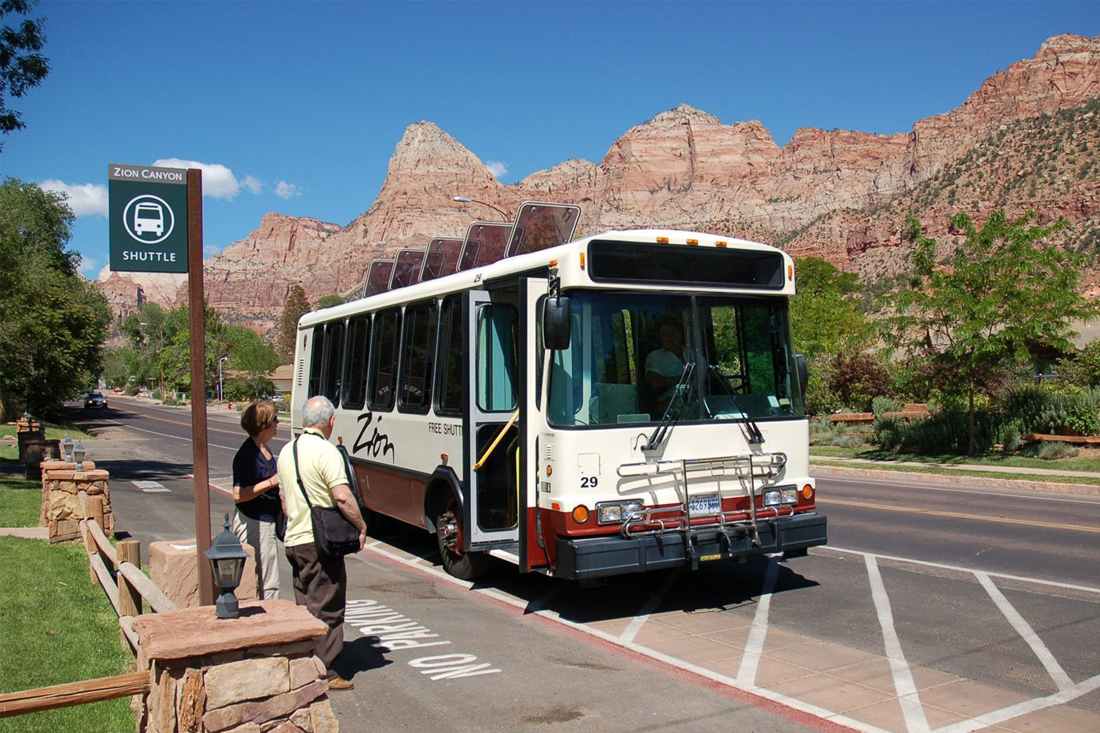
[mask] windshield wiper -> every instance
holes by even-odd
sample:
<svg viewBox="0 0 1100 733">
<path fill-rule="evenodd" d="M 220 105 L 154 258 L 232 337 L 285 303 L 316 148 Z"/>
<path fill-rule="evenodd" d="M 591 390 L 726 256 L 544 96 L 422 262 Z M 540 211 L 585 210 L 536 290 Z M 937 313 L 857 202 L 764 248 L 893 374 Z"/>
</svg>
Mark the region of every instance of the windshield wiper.
<svg viewBox="0 0 1100 733">
<path fill-rule="evenodd" d="M 736 407 L 741 413 L 742 419 L 738 424 L 743 426 L 743 431 L 747 440 L 751 444 L 763 444 L 765 439 L 758 426 L 741 404 L 737 393 L 729 382 L 727 377 L 716 365 L 708 365 L 708 370 L 716 376 L 718 382 L 733 400 Z"/>
<path fill-rule="evenodd" d="M 673 395 L 663 415 L 659 424 L 642 449 L 644 451 L 652 451 L 659 447 L 663 442 L 668 433 L 682 415 L 683 409 L 676 410 L 673 414 L 673 408 L 683 401 L 683 397 L 686 385 L 690 384 L 691 377 L 695 368 L 695 362 L 691 361 L 685 365 L 679 381 L 675 387 Z"/>
</svg>

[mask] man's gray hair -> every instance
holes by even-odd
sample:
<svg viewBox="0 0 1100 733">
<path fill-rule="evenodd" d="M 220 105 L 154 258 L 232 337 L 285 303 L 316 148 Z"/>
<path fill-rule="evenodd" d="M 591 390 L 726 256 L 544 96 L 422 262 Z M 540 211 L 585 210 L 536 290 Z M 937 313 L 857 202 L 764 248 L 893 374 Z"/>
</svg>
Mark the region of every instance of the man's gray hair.
<svg viewBox="0 0 1100 733">
<path fill-rule="evenodd" d="M 333 403 L 326 397 L 322 395 L 317 395 L 308 400 L 303 410 L 302 419 L 303 427 L 312 427 L 323 428 L 327 426 L 335 411 Z"/>
</svg>

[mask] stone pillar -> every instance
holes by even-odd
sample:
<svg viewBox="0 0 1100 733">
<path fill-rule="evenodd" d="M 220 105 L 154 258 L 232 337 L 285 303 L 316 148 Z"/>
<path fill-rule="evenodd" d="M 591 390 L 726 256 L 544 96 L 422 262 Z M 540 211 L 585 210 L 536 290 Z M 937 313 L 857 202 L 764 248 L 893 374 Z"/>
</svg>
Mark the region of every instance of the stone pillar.
<svg viewBox="0 0 1100 733">
<path fill-rule="evenodd" d="M 61 458 L 60 441 L 56 439 L 42 439 L 26 440 L 24 444 L 25 456 L 24 466 L 25 470 L 25 478 L 30 479 L 40 479 L 42 474 L 41 464 L 46 461 L 57 460 Z"/>
<path fill-rule="evenodd" d="M 51 543 L 80 539 L 79 522 L 83 518 L 78 495 L 81 490 L 92 496 L 101 496 L 103 500 L 103 517 L 102 528 L 107 537 L 113 537 L 114 525 L 108 484 L 109 474 L 106 470 L 87 469 L 90 462 L 85 461 L 85 471 L 78 472 L 74 469 L 59 469 L 45 468 L 43 476 L 43 507 L 41 518 L 48 529 L 48 535 Z"/>
<path fill-rule="evenodd" d="M 45 460 L 40 465 L 41 469 L 42 497 L 40 516 L 40 526 L 48 526 L 47 519 L 47 514 L 49 507 L 49 484 L 51 471 L 66 471 L 70 472 L 75 471 L 77 465 L 76 462 L 67 462 L 63 460 Z M 91 461 L 84 461 L 84 468 L 89 471 L 95 469 L 95 464 Z"/>
<path fill-rule="evenodd" d="M 139 638 L 138 665 L 150 673 L 151 691 L 137 702 L 138 733 L 338 733 L 339 727 L 328 698 L 328 684 L 323 663 L 313 653 L 316 642 L 326 634 L 327 626 L 296 604 L 279 599 L 242 603 L 240 619 L 218 620 L 212 606 L 180 609 L 161 614 L 146 614 L 135 619 L 134 628 Z"/>
<path fill-rule="evenodd" d="M 199 606 L 196 543 L 195 537 L 181 540 L 152 542 L 149 546 L 149 564 L 148 573 L 150 578 L 179 608 Z M 246 543 L 242 547 L 248 555 L 245 561 L 241 582 L 235 594 L 240 601 L 259 599 L 254 549 Z"/>
<path fill-rule="evenodd" d="M 32 419 L 19 418 L 16 423 L 17 430 L 18 452 L 19 462 L 25 465 L 26 461 L 26 449 L 28 441 L 45 439 L 44 429 L 40 421 Z"/>
</svg>

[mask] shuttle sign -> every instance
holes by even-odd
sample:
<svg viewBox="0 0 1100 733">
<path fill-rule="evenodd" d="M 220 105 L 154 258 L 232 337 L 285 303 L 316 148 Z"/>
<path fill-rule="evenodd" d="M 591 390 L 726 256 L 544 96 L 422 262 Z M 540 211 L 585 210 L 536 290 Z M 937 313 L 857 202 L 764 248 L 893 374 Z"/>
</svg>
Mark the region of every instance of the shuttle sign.
<svg viewBox="0 0 1100 733">
<path fill-rule="evenodd" d="M 110 267 L 112 271 L 184 273 L 188 272 L 187 251 L 187 176 L 185 170 L 166 168 L 109 164 Z"/>
</svg>

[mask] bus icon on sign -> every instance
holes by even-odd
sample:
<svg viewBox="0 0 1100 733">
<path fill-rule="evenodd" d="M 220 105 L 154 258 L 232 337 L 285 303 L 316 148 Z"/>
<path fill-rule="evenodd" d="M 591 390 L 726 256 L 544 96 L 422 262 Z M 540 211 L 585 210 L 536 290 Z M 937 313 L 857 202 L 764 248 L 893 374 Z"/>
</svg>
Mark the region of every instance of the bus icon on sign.
<svg viewBox="0 0 1100 733">
<path fill-rule="evenodd" d="M 150 232 L 159 237 L 164 233 L 164 211 L 158 203 L 142 202 L 136 205 L 134 228 L 136 234 L 140 235 Z"/>
<path fill-rule="evenodd" d="M 143 244 L 158 244 L 170 236 L 174 228 L 174 215 L 170 206 L 160 197 L 149 194 L 142 194 L 131 199 L 125 207 L 122 215 L 124 228 L 131 238 Z"/>
</svg>

